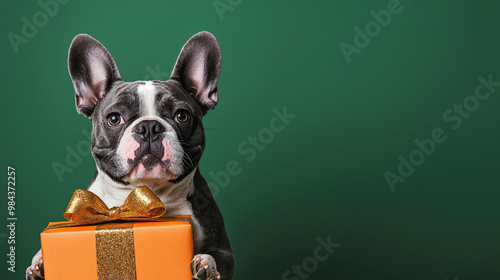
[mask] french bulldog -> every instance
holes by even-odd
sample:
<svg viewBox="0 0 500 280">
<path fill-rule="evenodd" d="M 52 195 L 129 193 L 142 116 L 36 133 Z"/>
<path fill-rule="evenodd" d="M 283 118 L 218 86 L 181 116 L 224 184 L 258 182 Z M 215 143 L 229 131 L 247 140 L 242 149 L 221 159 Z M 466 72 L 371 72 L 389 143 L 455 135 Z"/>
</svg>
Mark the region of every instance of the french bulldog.
<svg viewBox="0 0 500 280">
<path fill-rule="evenodd" d="M 210 32 L 199 32 L 189 39 L 180 52 L 170 78 L 166 81 L 144 81 L 126 82 L 122 80 L 114 60 L 106 48 L 97 40 L 86 34 L 77 35 L 73 40 L 69 49 L 68 68 L 74 86 L 77 112 L 92 120 L 91 149 L 97 168 L 96 172 L 87 189 L 100 197 L 109 207 L 120 206 L 131 191 L 145 184 L 161 199 L 167 210 L 166 215 L 191 215 L 193 222 L 194 257 L 190 265 L 194 279 L 232 279 L 234 271 L 234 255 L 226 233 L 223 218 L 206 182 L 202 176 L 198 166 L 205 147 L 205 136 L 202 120 L 203 116 L 217 105 L 219 99 L 217 85 L 221 67 L 221 52 L 217 39 Z M 26 272 L 27 279 L 44 279 L 42 255 L 40 250 L 34 257 Z"/>
</svg>

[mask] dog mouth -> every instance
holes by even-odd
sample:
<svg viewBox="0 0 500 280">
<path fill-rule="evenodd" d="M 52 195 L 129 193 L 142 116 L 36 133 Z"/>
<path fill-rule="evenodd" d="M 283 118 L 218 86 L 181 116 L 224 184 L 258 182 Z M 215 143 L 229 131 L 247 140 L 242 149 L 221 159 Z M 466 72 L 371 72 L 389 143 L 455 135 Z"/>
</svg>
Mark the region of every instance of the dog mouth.
<svg viewBox="0 0 500 280">
<path fill-rule="evenodd" d="M 148 170 L 150 170 L 159 164 L 163 164 L 163 163 L 160 158 L 150 153 L 149 153 L 145 155 L 140 159 L 139 164 L 141 164 Z"/>
<path fill-rule="evenodd" d="M 169 180 L 173 179 L 176 177 L 167 167 L 166 163 L 162 162 L 160 158 L 152 154 L 146 154 L 139 160 L 138 164 L 133 167 L 130 171 L 127 177 L 132 181 L 146 181 Z"/>
</svg>

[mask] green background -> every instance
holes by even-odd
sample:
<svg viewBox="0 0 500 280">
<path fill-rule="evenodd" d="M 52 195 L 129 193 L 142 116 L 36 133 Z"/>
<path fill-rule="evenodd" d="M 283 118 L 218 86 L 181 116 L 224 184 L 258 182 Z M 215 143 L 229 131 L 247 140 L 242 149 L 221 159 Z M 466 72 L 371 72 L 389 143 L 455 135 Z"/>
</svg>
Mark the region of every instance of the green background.
<svg viewBox="0 0 500 280">
<path fill-rule="evenodd" d="M 170 73 L 181 47 L 190 36 L 202 30 L 211 31 L 218 39 L 223 53 L 223 66 L 219 82 L 220 104 L 204 118 L 208 144 L 200 168 L 207 181 L 214 181 L 209 174 L 224 171 L 228 162 L 237 160 L 242 171 L 217 193 L 216 200 L 221 209 L 237 260 L 235 279 L 282 279 L 284 272 L 312 257 L 319 237 L 342 245 L 308 275 L 308 279 L 500 279 L 500 232 L 499 125 L 500 88 L 480 104 L 456 131 L 443 118 L 443 113 L 473 94 L 481 76 L 500 80 L 499 1 L 401 1 L 402 9 L 348 64 L 338 45 L 342 42 L 353 44 L 356 25 L 362 29 L 373 19 L 369 11 L 387 9 L 388 1 L 243 1 L 224 13 L 222 21 L 211 1 L 73 1 L 59 6 L 59 10 L 16 54 L 6 35 L 11 32 L 21 35 L 24 16 L 33 22 L 33 15 L 43 9 L 34 1 L 11 1 L 0 3 L 1 91 L 2 168 L 16 167 L 16 273 L 7 272 L 7 227 L 0 225 L 1 279 L 22 279 L 34 253 L 39 249 L 39 234 L 49 221 L 59 220 L 74 189 L 86 187 L 96 168 L 90 153 L 81 153 L 81 161 L 59 180 L 51 166 L 55 161 L 66 165 L 67 151 L 89 143 L 86 136 L 91 127 L 90 121 L 75 112 L 73 87 L 66 68 L 67 52 L 72 38 L 79 33 L 88 33 L 103 43 L 112 54 L 125 81 L 142 80 L 158 65 L 161 72 Z M 448 138 L 402 183 L 397 183 L 393 193 L 382 174 L 387 171 L 397 173 L 399 154 L 405 158 L 417 148 L 413 140 L 429 138 L 434 128 L 443 128 Z M 284 106 L 294 117 L 250 163 L 238 150 L 239 145 L 269 126 L 275 108 L 281 111 Z M 5 171 L 1 216 L 7 225 L 7 175 Z"/>
</svg>

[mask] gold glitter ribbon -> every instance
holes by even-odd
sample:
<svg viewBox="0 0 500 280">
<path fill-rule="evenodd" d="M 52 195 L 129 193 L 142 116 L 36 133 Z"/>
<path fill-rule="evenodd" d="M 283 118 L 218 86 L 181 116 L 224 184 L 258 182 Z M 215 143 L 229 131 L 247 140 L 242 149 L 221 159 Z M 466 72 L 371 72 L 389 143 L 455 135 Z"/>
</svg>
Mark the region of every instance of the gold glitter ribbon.
<svg viewBox="0 0 500 280">
<path fill-rule="evenodd" d="M 97 279 L 102 280 L 114 280 L 118 279 L 129 280 L 136 280 L 136 269 L 134 243 L 133 228 L 133 223 L 105 223 L 97 226 L 95 230 L 96 251 L 97 273 Z"/>
<path fill-rule="evenodd" d="M 130 280 L 136 279 L 134 242 L 133 229 L 133 223 L 118 223 L 117 220 L 134 221 L 185 221 L 192 224 L 191 216 L 161 216 L 167 211 L 159 198 L 146 186 L 141 186 L 130 193 L 122 206 L 109 208 L 101 199 L 90 191 L 82 190 L 76 190 L 73 195 L 63 216 L 70 221 L 62 222 L 50 223 L 45 230 L 83 225 L 99 224 L 95 230 L 97 273 L 97 279 L 102 280 L 113 280 L 117 279 Z M 112 223 L 106 222 L 116 221 Z"/>
<path fill-rule="evenodd" d="M 93 224 L 118 220 L 136 220 L 139 218 L 154 218 L 162 216 L 167 211 L 159 198 L 146 186 L 141 186 L 132 191 L 128 196 L 122 206 L 109 208 L 100 198 L 90 191 L 84 190 L 76 190 L 73 195 L 63 216 L 70 221 L 85 224 Z"/>
</svg>

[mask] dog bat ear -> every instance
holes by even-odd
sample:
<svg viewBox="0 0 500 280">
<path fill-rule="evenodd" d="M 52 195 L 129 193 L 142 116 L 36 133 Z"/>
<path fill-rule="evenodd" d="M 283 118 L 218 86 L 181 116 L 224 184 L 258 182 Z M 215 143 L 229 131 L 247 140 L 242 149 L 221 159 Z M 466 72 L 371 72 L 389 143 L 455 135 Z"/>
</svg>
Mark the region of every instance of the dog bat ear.
<svg viewBox="0 0 500 280">
<path fill-rule="evenodd" d="M 179 55 L 170 79 L 178 81 L 183 87 L 187 91 L 201 104 L 205 113 L 209 110 L 213 109 L 218 103 L 218 93 L 217 84 L 221 68 L 222 59 L 219 44 L 215 36 L 208 32 L 204 31 L 196 34 L 189 39 L 183 47 Z"/>
<path fill-rule="evenodd" d="M 73 40 L 70 47 L 68 57 L 68 69 L 76 92 L 75 97 L 77 111 L 81 114 L 89 118 L 92 114 L 97 104 L 115 81 L 121 80 L 120 74 L 112 57 L 105 47 L 98 41 L 92 37 L 86 34 L 79 34 Z"/>
</svg>

